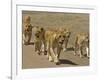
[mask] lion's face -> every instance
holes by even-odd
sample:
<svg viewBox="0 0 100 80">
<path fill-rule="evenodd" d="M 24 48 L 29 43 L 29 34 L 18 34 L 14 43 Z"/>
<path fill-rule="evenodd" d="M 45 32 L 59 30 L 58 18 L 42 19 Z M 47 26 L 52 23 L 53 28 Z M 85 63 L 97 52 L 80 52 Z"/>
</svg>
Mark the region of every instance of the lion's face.
<svg viewBox="0 0 100 80">
<path fill-rule="evenodd" d="M 89 46 L 89 37 L 90 36 L 86 35 L 84 37 L 83 43 L 84 41 L 85 46 Z"/>
<path fill-rule="evenodd" d="M 62 33 L 58 33 L 56 39 L 58 43 L 58 45 L 62 46 L 60 45 L 62 45 L 64 41 L 66 36 L 64 36 L 66 35 Z"/>
<path fill-rule="evenodd" d="M 60 40 L 61 42 L 61 39 L 63 43 L 64 41 L 63 40 L 69 39 L 71 32 L 70 33 L 69 29 L 63 28 L 59 28 L 60 36 L 61 37 Z"/>
<path fill-rule="evenodd" d="M 70 30 L 65 28 L 64 30 L 63 28 L 62 32 L 65 34 L 66 38 L 69 38 L 71 34 Z"/>
<path fill-rule="evenodd" d="M 89 41 L 89 36 L 87 35 L 84 37 L 84 41 L 87 42 Z"/>
<path fill-rule="evenodd" d="M 36 27 L 35 29 L 35 33 L 34 33 L 36 38 L 38 38 L 43 37 L 44 33 L 44 28 L 40 27 Z"/>
</svg>

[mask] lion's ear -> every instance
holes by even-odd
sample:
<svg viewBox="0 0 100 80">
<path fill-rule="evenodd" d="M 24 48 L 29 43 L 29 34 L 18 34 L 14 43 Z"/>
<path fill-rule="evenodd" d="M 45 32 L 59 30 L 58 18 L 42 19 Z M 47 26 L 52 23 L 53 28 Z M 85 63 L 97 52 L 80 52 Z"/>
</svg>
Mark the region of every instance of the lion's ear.
<svg viewBox="0 0 100 80">
<path fill-rule="evenodd" d="M 71 33 L 72 32 L 68 32 L 68 37 L 70 37 Z"/>
<path fill-rule="evenodd" d="M 44 31 L 44 28 L 41 28 L 41 31 Z"/>
<path fill-rule="evenodd" d="M 57 39 L 61 37 L 61 35 L 57 34 L 55 36 L 56 40 Z"/>
<path fill-rule="evenodd" d="M 53 36 L 56 40 L 58 38 L 57 34 L 54 34 Z"/>
</svg>

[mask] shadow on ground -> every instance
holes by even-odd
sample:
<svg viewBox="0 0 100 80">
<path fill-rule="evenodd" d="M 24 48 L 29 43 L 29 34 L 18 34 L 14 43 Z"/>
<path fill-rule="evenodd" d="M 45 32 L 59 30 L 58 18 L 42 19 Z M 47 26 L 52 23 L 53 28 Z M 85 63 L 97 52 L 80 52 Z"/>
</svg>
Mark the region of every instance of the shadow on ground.
<svg viewBox="0 0 100 80">
<path fill-rule="evenodd" d="M 74 47 L 70 47 L 66 49 L 68 50 L 66 51 L 74 51 Z"/>
<path fill-rule="evenodd" d="M 64 59 L 60 59 L 61 64 L 66 64 L 75 65 L 79 65 L 69 60 Z"/>
<path fill-rule="evenodd" d="M 34 42 L 30 42 L 29 45 L 34 45 Z"/>
</svg>

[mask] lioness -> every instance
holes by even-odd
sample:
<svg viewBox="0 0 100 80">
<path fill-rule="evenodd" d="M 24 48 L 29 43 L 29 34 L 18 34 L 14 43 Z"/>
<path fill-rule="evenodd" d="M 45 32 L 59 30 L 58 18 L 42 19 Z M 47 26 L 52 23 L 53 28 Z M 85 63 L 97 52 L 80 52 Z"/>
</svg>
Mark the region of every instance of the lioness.
<svg viewBox="0 0 100 80">
<path fill-rule="evenodd" d="M 65 39 L 65 34 L 64 33 L 59 31 L 55 31 L 47 30 L 45 33 L 45 37 L 46 45 L 45 45 L 47 50 L 47 54 L 49 61 L 54 61 L 55 64 L 56 62 L 57 66 L 60 62 L 59 63 L 59 58 L 61 51 L 63 43 Z M 56 51 L 56 49 L 57 49 L 57 50 Z"/>
<path fill-rule="evenodd" d="M 42 51 L 42 44 L 44 47 L 43 46 L 44 50 L 43 49 L 44 53 L 45 56 L 46 52 L 46 49 L 44 45 L 45 45 L 45 39 L 44 35 L 45 33 L 45 29 L 41 27 L 37 26 L 33 28 L 34 36 L 34 42 L 35 46 L 35 50 L 40 56 L 40 54 Z"/>
<path fill-rule="evenodd" d="M 33 26 L 31 24 L 31 17 L 30 16 L 26 16 L 25 19 L 24 25 L 23 38 L 23 42 L 25 45 L 30 43 L 31 38 L 32 34 L 32 30 Z"/>
<path fill-rule="evenodd" d="M 83 57 L 83 48 L 86 52 L 88 58 L 89 56 L 89 35 L 85 33 L 81 33 L 76 36 L 75 45 L 75 51 L 74 55 L 78 54 L 77 53 L 77 50 L 79 55 L 81 57 Z"/>
<path fill-rule="evenodd" d="M 63 51 L 66 51 L 67 49 L 68 42 L 71 34 L 71 31 L 67 28 L 60 28 L 59 31 L 64 33 L 65 35 L 65 39 L 63 45 Z"/>
</svg>

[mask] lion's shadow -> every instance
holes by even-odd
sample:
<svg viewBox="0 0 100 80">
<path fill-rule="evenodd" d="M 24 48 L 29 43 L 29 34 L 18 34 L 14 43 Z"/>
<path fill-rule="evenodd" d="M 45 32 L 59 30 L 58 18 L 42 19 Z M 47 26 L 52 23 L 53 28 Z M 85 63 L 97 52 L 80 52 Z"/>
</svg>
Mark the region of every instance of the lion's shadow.
<svg viewBox="0 0 100 80">
<path fill-rule="evenodd" d="M 29 45 L 34 45 L 34 42 L 30 42 Z"/>
<path fill-rule="evenodd" d="M 75 65 L 79 65 L 69 60 L 65 59 L 60 59 L 60 63 L 62 64 L 66 64 Z"/>
<path fill-rule="evenodd" d="M 74 51 L 74 47 L 69 47 L 68 46 L 67 51 Z"/>
</svg>

